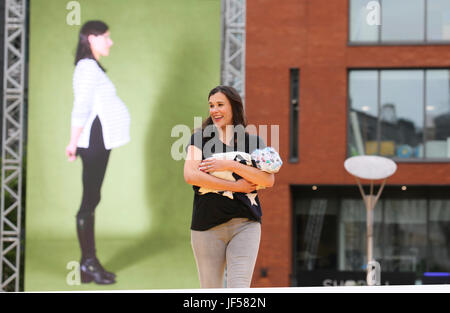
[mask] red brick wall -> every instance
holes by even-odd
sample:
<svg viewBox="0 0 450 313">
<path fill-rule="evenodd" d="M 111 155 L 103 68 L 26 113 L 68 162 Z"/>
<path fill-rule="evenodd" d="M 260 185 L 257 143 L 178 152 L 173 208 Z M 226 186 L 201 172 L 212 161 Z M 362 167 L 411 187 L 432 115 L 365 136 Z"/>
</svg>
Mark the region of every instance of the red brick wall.
<svg viewBox="0 0 450 313">
<path fill-rule="evenodd" d="M 276 176 L 275 186 L 260 193 L 263 210 L 262 240 L 253 280 L 253 287 L 268 287 L 289 286 L 292 267 L 292 210 L 290 184 L 354 184 L 354 179 L 345 172 L 343 165 L 346 156 L 347 116 L 347 68 L 432 67 L 450 67 L 450 45 L 414 46 L 348 46 L 348 0 L 247 0 L 246 85 L 246 110 L 250 124 L 280 125 L 280 152 L 284 162 L 283 168 Z M 389 179 L 388 184 L 450 184 L 450 163 L 400 163 L 397 173 Z M 300 68 L 300 111 L 299 162 L 294 164 L 288 163 L 289 143 L 289 69 L 293 67 Z M 267 277 L 260 277 L 261 268 L 267 268 Z"/>
</svg>

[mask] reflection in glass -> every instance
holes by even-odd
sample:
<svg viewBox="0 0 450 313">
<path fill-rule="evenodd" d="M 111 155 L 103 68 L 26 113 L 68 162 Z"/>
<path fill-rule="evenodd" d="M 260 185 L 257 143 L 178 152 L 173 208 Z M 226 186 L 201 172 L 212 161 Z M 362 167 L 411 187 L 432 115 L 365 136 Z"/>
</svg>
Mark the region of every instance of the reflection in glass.
<svg viewBox="0 0 450 313">
<path fill-rule="evenodd" d="M 388 156 L 390 155 L 402 158 L 416 158 L 422 156 L 423 128 L 423 113 L 424 105 L 423 101 L 424 71 L 420 70 L 387 70 L 380 72 L 381 78 L 381 107 L 380 111 L 381 131 L 381 142 L 386 144 L 389 143 L 389 152 L 380 154 Z"/>
<path fill-rule="evenodd" d="M 381 7 L 382 13 L 382 22 L 381 41 L 385 42 L 392 41 L 425 41 L 425 28 L 424 21 L 425 4 L 424 0 L 389 0 L 387 1 L 382 1 Z"/>
<path fill-rule="evenodd" d="M 367 242 L 366 209 L 362 199 L 343 199 L 341 202 L 341 210 L 339 224 L 339 252 L 338 269 L 342 271 L 363 271 L 364 267 L 367 263 Z M 374 259 L 378 260 L 381 256 L 382 236 L 382 216 L 381 205 L 382 201 L 379 201 L 374 211 L 374 235 L 373 252 Z"/>
<path fill-rule="evenodd" d="M 430 41 L 450 41 L 450 1 L 446 0 L 433 0 L 427 2 L 427 39 Z"/>
<path fill-rule="evenodd" d="M 349 39 L 351 42 L 366 43 L 395 42 L 393 43 L 424 42 L 446 42 L 450 41 L 450 0 L 379 0 L 375 1 L 367 0 L 350 0 L 350 16 Z M 380 3 L 380 9 L 381 25 L 370 25 L 376 9 L 367 5 L 371 3 Z"/>
<path fill-rule="evenodd" d="M 411 192 L 403 192 L 396 186 L 387 186 L 374 211 L 374 259 L 380 263 L 382 274 L 393 273 L 415 274 L 416 278 L 421 280 L 425 272 L 450 272 L 450 199 L 445 187 L 420 186 L 411 188 Z M 294 209 L 294 274 L 309 271 L 327 274 L 331 279 L 334 275 L 334 271 L 353 273 L 358 272 L 363 273 L 367 262 L 366 235 L 366 210 L 361 197 L 357 197 L 357 188 L 337 187 L 319 187 L 318 191 L 311 192 L 310 185 L 293 189 Z"/>
<path fill-rule="evenodd" d="M 366 8 L 368 4 L 372 0 L 352 0 L 350 3 L 350 41 L 355 42 L 377 42 L 379 35 L 379 26 L 375 25 L 370 25 L 367 21 L 367 16 L 371 11 Z"/>
<path fill-rule="evenodd" d="M 297 253 L 296 258 L 297 265 L 299 270 L 307 270 L 309 271 L 321 269 L 335 269 L 337 260 L 336 249 L 336 232 L 338 204 L 337 199 L 302 199 L 296 203 L 295 220 L 297 227 L 297 235 L 298 240 L 296 249 Z"/>
<path fill-rule="evenodd" d="M 449 247 L 450 239 L 450 200 L 430 200 L 429 229 L 429 242 L 431 255 L 428 259 L 428 271 L 433 272 L 450 272 L 450 245 Z"/>
<path fill-rule="evenodd" d="M 380 262 L 382 273 L 415 273 L 419 280 L 425 272 L 450 272 L 450 200 L 446 195 L 445 188 L 435 189 L 424 187 L 415 188 L 413 193 L 401 193 L 398 187 L 388 187 L 374 210 L 374 259 Z M 304 187 L 301 191 L 293 190 L 294 208 L 294 229 L 295 273 L 306 271 L 329 272 L 332 277 L 332 271 L 357 272 L 364 272 L 367 261 L 366 220 L 366 210 L 362 199 L 350 195 L 349 191 L 341 188 L 324 188 L 315 196 Z"/>
<path fill-rule="evenodd" d="M 354 70 L 349 72 L 349 85 L 348 100 L 349 104 L 348 129 L 348 150 L 349 156 L 362 155 L 379 155 L 390 157 L 411 159 L 413 158 L 446 159 L 450 158 L 450 69 L 429 69 L 427 70 Z"/>
<path fill-rule="evenodd" d="M 450 158 L 450 74 L 449 70 L 426 70 L 426 143 L 425 145 L 427 158 Z"/>
<path fill-rule="evenodd" d="M 426 271 L 427 249 L 427 201 L 424 199 L 389 199 L 385 201 L 385 225 L 383 234 L 384 236 L 384 256 L 381 265 L 383 271 L 397 271 L 421 273 Z"/>
<path fill-rule="evenodd" d="M 350 155 L 378 154 L 377 133 L 378 99 L 377 85 L 378 85 L 378 71 L 350 71 L 349 76 L 349 138 L 348 142 Z"/>
</svg>

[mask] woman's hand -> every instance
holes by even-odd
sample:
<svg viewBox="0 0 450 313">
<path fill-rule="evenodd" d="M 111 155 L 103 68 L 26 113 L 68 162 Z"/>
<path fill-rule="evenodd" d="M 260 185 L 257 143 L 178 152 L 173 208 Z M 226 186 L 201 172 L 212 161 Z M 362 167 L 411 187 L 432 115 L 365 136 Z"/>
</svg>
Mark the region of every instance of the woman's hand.
<svg viewBox="0 0 450 313">
<path fill-rule="evenodd" d="M 230 190 L 232 191 L 246 193 L 250 193 L 256 190 L 257 186 L 257 185 L 250 182 L 244 179 L 238 179 L 238 180 L 234 182 L 235 186 L 234 190 Z"/>
<path fill-rule="evenodd" d="M 256 190 L 257 185 L 254 184 L 242 178 L 234 182 L 236 188 L 235 189 L 231 191 L 239 192 L 248 193 L 252 192 Z"/>
<path fill-rule="evenodd" d="M 233 171 L 235 163 L 235 161 L 231 160 L 218 160 L 213 158 L 209 158 L 204 160 L 199 164 L 199 170 L 203 171 L 203 172 L 224 171 Z"/>
<path fill-rule="evenodd" d="M 69 162 L 72 162 L 76 160 L 76 155 L 77 145 L 70 143 L 66 148 L 66 153 Z"/>
</svg>

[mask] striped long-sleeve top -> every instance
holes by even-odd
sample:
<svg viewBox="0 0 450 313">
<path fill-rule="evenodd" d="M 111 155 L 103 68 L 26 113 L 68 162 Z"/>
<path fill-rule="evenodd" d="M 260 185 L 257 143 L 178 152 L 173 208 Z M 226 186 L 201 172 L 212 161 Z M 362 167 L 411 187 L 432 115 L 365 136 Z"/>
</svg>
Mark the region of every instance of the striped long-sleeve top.
<svg viewBox="0 0 450 313">
<path fill-rule="evenodd" d="M 102 125 L 103 138 L 106 149 L 118 147 L 127 143 L 130 141 L 129 131 L 130 123 L 130 115 L 125 105 L 117 95 L 115 87 L 106 74 L 99 66 L 95 60 L 86 58 L 77 62 L 73 76 L 74 104 L 71 117 L 71 121 L 72 127 L 82 127 L 83 129 L 78 142 L 78 147 L 88 148 L 91 126 L 96 116 L 98 116 Z"/>
</svg>

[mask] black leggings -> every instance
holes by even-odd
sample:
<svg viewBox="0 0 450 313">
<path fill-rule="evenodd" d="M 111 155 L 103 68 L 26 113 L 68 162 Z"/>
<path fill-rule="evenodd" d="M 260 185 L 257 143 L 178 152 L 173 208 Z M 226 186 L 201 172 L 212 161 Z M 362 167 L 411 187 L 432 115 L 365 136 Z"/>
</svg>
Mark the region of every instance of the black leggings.
<svg viewBox="0 0 450 313">
<path fill-rule="evenodd" d="M 81 204 L 80 208 L 77 214 L 77 230 L 82 256 L 82 260 L 96 256 L 94 228 L 94 216 L 95 210 L 100 200 L 100 196 L 101 188 L 111 150 L 105 149 L 103 138 L 101 123 L 97 115 L 91 127 L 90 139 L 88 148 L 77 148 L 77 154 L 81 157 L 83 168 L 82 174 L 83 192 Z"/>
</svg>

